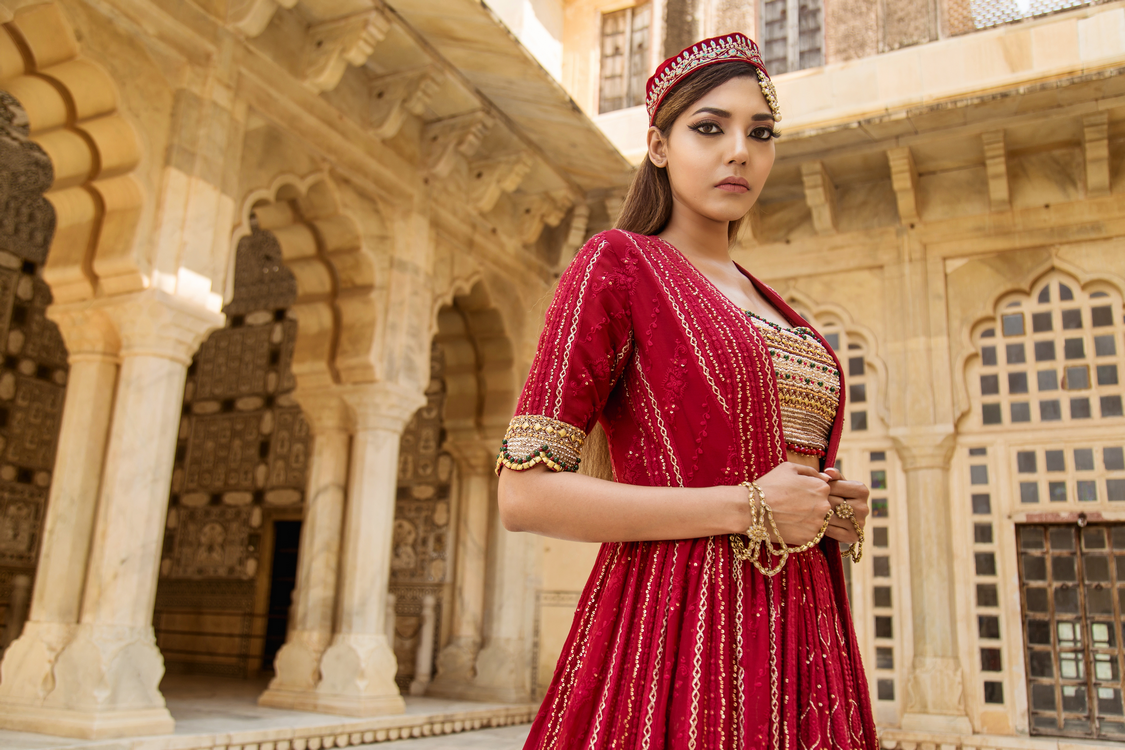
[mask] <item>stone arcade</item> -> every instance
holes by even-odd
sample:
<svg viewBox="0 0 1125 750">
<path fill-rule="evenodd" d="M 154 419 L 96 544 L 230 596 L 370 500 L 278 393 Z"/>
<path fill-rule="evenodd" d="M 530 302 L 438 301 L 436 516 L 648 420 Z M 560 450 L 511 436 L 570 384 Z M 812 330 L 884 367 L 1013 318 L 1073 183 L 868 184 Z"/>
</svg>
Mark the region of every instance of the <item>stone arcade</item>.
<svg viewBox="0 0 1125 750">
<path fill-rule="evenodd" d="M 590 233 L 609 223 L 605 197 L 628 183 L 632 168 L 488 10 L 474 2 L 417 2 L 393 8 L 376 2 L 17 2 L 0 5 L 3 175 L 2 275 L 9 370 L 4 371 L 3 563 L 6 576 L 35 575 L 28 621 L 0 667 L 0 727 L 86 737 L 167 733 L 174 725 L 158 686 L 166 670 L 243 677 L 274 671 L 261 705 L 355 716 L 402 713 L 406 693 L 531 702 L 532 610 L 535 540 L 504 533 L 491 510 L 492 460 L 535 340 L 534 319 L 561 265 Z"/>
</svg>

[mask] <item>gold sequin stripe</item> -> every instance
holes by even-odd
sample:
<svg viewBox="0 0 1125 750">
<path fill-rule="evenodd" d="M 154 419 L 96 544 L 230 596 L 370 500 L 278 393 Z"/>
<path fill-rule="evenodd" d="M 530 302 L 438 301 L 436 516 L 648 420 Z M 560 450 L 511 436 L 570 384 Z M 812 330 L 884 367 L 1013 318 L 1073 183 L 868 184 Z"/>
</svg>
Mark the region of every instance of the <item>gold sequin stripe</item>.
<svg viewBox="0 0 1125 750">
<path fill-rule="evenodd" d="M 525 470 L 542 462 L 554 471 L 577 471 L 580 463 L 580 454 L 586 436 L 580 429 L 561 421 L 538 415 L 526 415 L 513 418 L 506 433 L 501 451 L 497 458 L 496 471 L 503 467 L 515 470 Z"/>
<path fill-rule="evenodd" d="M 652 660 L 652 669 L 649 693 L 641 745 L 641 750 L 649 750 L 652 738 L 652 723 L 657 708 L 656 704 L 660 673 L 664 665 L 664 649 L 668 628 L 669 614 L 674 605 L 667 598 L 664 603 L 663 620 L 657 643 L 657 649 Z M 672 562 L 669 569 L 672 575 L 676 575 L 676 567 L 678 560 L 678 554 L 681 542 L 670 542 L 673 551 Z"/>
</svg>

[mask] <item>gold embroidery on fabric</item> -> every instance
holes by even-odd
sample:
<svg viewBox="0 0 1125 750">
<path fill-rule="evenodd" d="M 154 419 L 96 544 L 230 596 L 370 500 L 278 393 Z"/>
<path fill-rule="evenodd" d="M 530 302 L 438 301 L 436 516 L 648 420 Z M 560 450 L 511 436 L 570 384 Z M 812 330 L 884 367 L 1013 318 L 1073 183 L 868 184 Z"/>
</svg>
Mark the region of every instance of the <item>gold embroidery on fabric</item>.
<svg viewBox="0 0 1125 750">
<path fill-rule="evenodd" d="M 554 471 L 577 471 L 585 435 L 582 430 L 564 422 L 540 415 L 524 415 L 513 418 L 506 433 L 501 451 L 497 458 L 496 471 L 503 467 L 515 470 L 525 470 L 541 462 Z"/>
<path fill-rule="evenodd" d="M 684 486 L 680 469 L 673 450 L 673 446 L 661 415 L 658 402 L 646 378 L 639 357 L 634 358 L 637 374 L 648 398 L 652 412 L 657 424 L 664 449 L 659 452 L 662 461 L 666 453 L 672 464 L 678 486 Z"/>
<path fill-rule="evenodd" d="M 553 407 L 553 417 L 558 418 L 563 401 L 563 393 L 565 374 L 569 366 L 569 360 L 576 336 L 579 323 L 581 319 L 582 305 L 592 272 L 602 253 L 603 248 L 608 244 L 608 240 L 603 240 L 599 245 L 597 251 L 593 253 L 587 266 L 577 297 L 576 307 L 572 314 L 570 330 L 560 359 L 562 377 L 558 378 L 556 389 L 556 398 Z"/>
<path fill-rule="evenodd" d="M 657 694 L 660 672 L 663 665 L 662 661 L 670 611 L 672 607 L 672 602 L 666 600 L 664 608 L 664 615 L 657 649 L 653 659 L 649 695 L 642 738 L 641 750 L 649 750 L 652 736 L 652 724 L 656 708 Z M 672 563 L 669 569 L 675 574 L 678 559 L 679 543 L 673 542 L 673 552 Z"/>
<path fill-rule="evenodd" d="M 764 340 L 773 365 L 780 405 L 782 430 L 788 447 L 798 452 L 821 456 L 825 455 L 838 407 L 841 382 L 840 374 L 828 351 L 812 336 L 780 327 L 752 316 L 752 321 Z"/>
<path fill-rule="evenodd" d="M 709 572 L 713 569 L 715 545 L 713 537 L 709 537 L 703 567 L 700 573 L 700 579 L 699 606 L 694 649 L 692 683 L 692 698 L 689 719 L 688 750 L 696 750 L 699 712 L 700 686 L 702 674 L 703 646 L 706 632 L 705 625 L 707 614 L 707 602 L 709 594 Z"/>
</svg>

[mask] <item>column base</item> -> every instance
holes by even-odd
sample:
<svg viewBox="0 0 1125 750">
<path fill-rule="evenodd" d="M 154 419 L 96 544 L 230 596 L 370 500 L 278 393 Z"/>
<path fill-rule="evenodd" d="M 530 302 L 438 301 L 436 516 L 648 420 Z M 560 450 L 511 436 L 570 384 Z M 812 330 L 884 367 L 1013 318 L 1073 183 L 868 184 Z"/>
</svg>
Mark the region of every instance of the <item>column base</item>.
<svg viewBox="0 0 1125 750">
<path fill-rule="evenodd" d="M 0 696 L 0 728 L 89 739 L 172 733 L 175 724 L 157 687 L 164 673 L 163 659 L 157 648 L 151 627 L 85 624 L 65 626 L 31 623 L 22 637 L 13 644 L 4 661 L 4 681 Z"/>
<path fill-rule="evenodd" d="M 951 658 L 933 657 L 915 657 L 908 682 L 906 708 L 902 721 L 902 729 L 910 731 L 963 734 L 972 734 L 973 728 L 964 710 L 963 691 L 963 679 L 959 661 Z"/>
<path fill-rule="evenodd" d="M 480 649 L 480 643 L 477 639 L 455 637 L 439 654 L 436 661 L 437 673 L 429 684 L 426 695 L 450 699 L 471 699 L 477 695 L 477 689 L 474 683 L 476 675 L 475 662 Z"/>
<path fill-rule="evenodd" d="M 532 689 L 529 683 L 530 671 L 525 645 L 522 639 L 492 639 L 480 652 L 476 660 L 476 674 L 473 693 L 477 700 L 482 700 L 509 703 L 533 703 Z"/>
<path fill-rule="evenodd" d="M 394 680 L 398 663 L 383 634 L 337 634 L 321 660 L 321 680 L 316 690 L 318 711 L 353 716 L 367 716 L 405 713 L 405 703 Z"/>
</svg>

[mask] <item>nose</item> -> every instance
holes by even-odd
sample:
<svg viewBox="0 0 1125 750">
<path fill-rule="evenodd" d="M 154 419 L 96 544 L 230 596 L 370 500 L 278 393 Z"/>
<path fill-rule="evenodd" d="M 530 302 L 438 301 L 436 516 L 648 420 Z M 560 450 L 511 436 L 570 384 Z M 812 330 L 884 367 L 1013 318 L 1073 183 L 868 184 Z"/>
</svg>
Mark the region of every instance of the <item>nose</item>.
<svg viewBox="0 0 1125 750">
<path fill-rule="evenodd" d="M 740 133 L 732 133 L 733 137 L 728 160 L 728 164 L 739 164 L 746 165 L 749 154 L 746 138 L 742 137 Z"/>
</svg>

